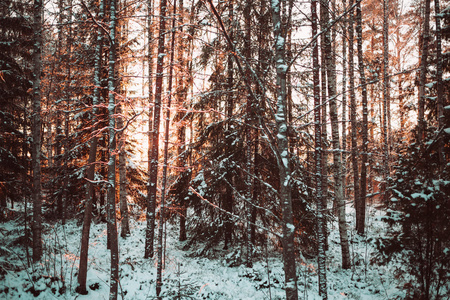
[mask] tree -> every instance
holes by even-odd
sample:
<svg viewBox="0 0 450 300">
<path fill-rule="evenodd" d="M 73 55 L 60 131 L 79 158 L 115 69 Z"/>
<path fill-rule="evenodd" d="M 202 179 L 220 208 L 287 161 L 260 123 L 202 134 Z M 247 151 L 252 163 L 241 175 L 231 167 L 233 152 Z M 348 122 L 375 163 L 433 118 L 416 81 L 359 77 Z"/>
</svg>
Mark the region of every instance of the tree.
<svg viewBox="0 0 450 300">
<path fill-rule="evenodd" d="M 110 239 L 111 266 L 110 287 L 109 299 L 113 300 L 117 299 L 119 279 L 119 255 L 117 231 L 116 216 L 116 178 L 116 142 L 115 113 L 116 104 L 115 101 L 116 85 L 115 81 L 116 63 L 116 27 L 117 23 L 116 8 L 117 0 L 111 0 L 109 10 L 110 14 L 109 31 L 110 46 L 109 53 L 108 76 L 108 112 L 109 124 L 108 128 L 109 138 L 109 159 L 108 164 L 107 203 L 108 218 L 107 222 L 108 232 Z"/>
<path fill-rule="evenodd" d="M 439 0 L 434 0 L 435 5 L 436 39 L 436 84 L 437 88 L 436 95 L 438 126 L 439 130 L 443 128 L 445 119 L 444 108 L 444 102 L 443 73 L 442 36 L 441 18 L 442 19 Z M 440 138 L 439 145 L 439 160 L 441 167 L 442 172 L 445 165 L 445 159 L 444 155 L 443 142 Z"/>
<path fill-rule="evenodd" d="M 348 70 L 349 74 L 350 104 L 350 110 L 351 134 L 351 158 L 353 174 L 353 194 L 355 205 L 356 211 L 360 211 L 360 188 L 359 173 L 358 160 L 357 137 L 356 106 L 355 79 L 354 60 L 354 12 L 352 11 L 349 18 L 349 31 L 348 29 L 349 37 L 349 51 L 348 53 L 349 57 L 348 62 L 349 66 Z M 353 0 L 350 0 L 349 4 L 353 7 Z"/>
<path fill-rule="evenodd" d="M 419 144 L 412 144 L 402 149 L 402 153 L 395 167 L 394 177 L 390 184 L 392 195 L 387 204 L 388 210 L 385 219 L 390 228 L 386 236 L 377 240 L 380 252 L 379 257 L 388 262 L 394 253 L 402 253 L 403 268 L 395 270 L 401 277 L 404 272 L 411 276 L 411 281 L 405 287 L 410 287 L 407 291 L 407 299 L 440 299 L 446 293 L 444 285 L 449 282 L 450 253 L 446 249 L 450 248 L 450 206 L 448 200 L 450 193 L 450 187 L 449 182 L 441 179 L 449 176 L 448 163 L 441 172 L 438 149 L 439 145 L 434 134 L 431 139 L 424 140 L 428 146 L 421 151 Z M 448 138 L 445 144 L 446 157 L 448 157 Z M 396 225 L 400 225 L 402 229 L 397 229 Z M 446 126 L 450 126 L 448 120 Z"/>
<path fill-rule="evenodd" d="M 153 247 L 155 220 L 155 209 L 156 201 L 154 193 L 156 192 L 156 186 L 154 187 L 156 183 L 156 176 L 154 171 L 155 165 L 152 159 L 153 155 L 158 155 L 153 153 L 154 149 L 159 146 L 153 146 L 153 144 L 158 138 L 154 130 L 156 124 L 152 124 L 156 120 L 154 114 L 154 108 L 157 108 L 152 103 L 154 95 L 153 94 L 153 41 L 152 43 L 153 35 L 153 0 L 148 0 L 147 5 L 147 17 L 148 39 L 147 38 L 148 48 L 147 56 L 148 64 L 148 103 L 149 107 L 148 116 L 149 131 L 148 138 L 148 172 L 146 216 L 147 222 L 145 245 L 144 257 L 148 258 L 153 256 Z"/>
<path fill-rule="evenodd" d="M 282 210 L 283 220 L 283 254 L 285 277 L 285 281 L 286 299 L 298 299 L 298 294 L 296 280 L 297 280 L 295 264 L 294 233 L 292 209 L 291 186 L 292 188 L 291 173 L 289 163 L 287 133 L 287 116 L 286 111 L 287 107 L 286 96 L 286 78 L 287 66 L 285 58 L 285 36 L 283 36 L 281 26 L 282 22 L 280 8 L 280 1 L 272 2 L 271 11 L 272 15 L 273 29 L 275 40 L 275 51 L 277 91 L 277 109 L 275 114 L 277 131 L 277 162 L 279 174 L 280 188 L 279 192 Z"/>
<path fill-rule="evenodd" d="M 163 73 L 165 50 L 166 17 L 167 9 L 167 0 L 161 0 L 160 7 L 159 35 L 158 38 L 158 50 L 155 87 L 155 96 L 153 118 L 151 157 L 148 158 L 151 162 L 149 173 L 149 188 L 150 194 L 148 195 L 149 199 L 147 211 L 147 228 L 146 233 L 145 258 L 150 258 L 153 254 L 153 246 L 155 223 L 155 215 L 156 201 L 157 183 L 159 152 L 159 133 L 160 121 L 163 80 Z"/>
<path fill-rule="evenodd" d="M 156 289 L 156 293 L 159 299 L 160 297 L 162 282 L 163 254 L 163 236 L 164 238 L 166 196 L 168 176 L 167 172 L 168 168 L 169 137 L 170 125 L 170 113 L 172 98 L 172 93 L 174 61 L 175 44 L 176 18 L 177 11 L 176 0 L 173 5 L 172 24 L 172 30 L 170 48 L 169 73 L 168 82 L 168 89 L 167 106 L 165 120 L 164 150 L 163 170 L 162 179 L 160 210 L 159 227 L 158 242 L 157 247 L 158 251 Z"/>
<path fill-rule="evenodd" d="M 0 213 L 0 220 L 7 216 L 7 200 L 11 201 L 13 207 L 15 202 L 29 196 L 30 184 L 28 161 L 28 144 L 26 136 L 30 126 L 28 108 L 32 96 L 27 92 L 32 86 L 32 58 L 30 54 L 33 46 L 33 28 L 27 17 L 31 15 L 33 6 L 22 1 L 14 1 L 10 0 L 0 2 L 0 113 Z M 23 180 L 23 184 L 20 188 L 16 184 Z"/>
<path fill-rule="evenodd" d="M 94 84 L 93 99 L 92 110 L 93 108 L 93 123 L 95 124 L 93 130 L 93 135 L 91 139 L 88 161 L 88 166 L 86 176 L 88 183 L 88 189 L 87 189 L 83 222 L 80 251 L 80 259 L 78 277 L 78 284 L 77 291 L 81 294 L 87 293 L 86 286 L 88 255 L 89 241 L 89 237 L 92 215 L 92 208 L 95 195 L 95 184 L 94 182 L 98 140 L 98 122 L 100 90 L 101 70 L 101 64 L 103 32 L 100 26 L 98 26 L 95 48 L 95 54 L 94 76 L 93 80 Z M 101 0 L 99 4 L 99 12 L 98 19 L 102 20 L 104 16 L 105 5 L 104 0 Z"/>
<path fill-rule="evenodd" d="M 313 52 L 312 56 L 313 62 L 314 110 L 314 132 L 315 180 L 315 184 L 317 204 L 317 225 L 318 247 L 318 265 L 319 287 L 319 294 L 323 299 L 327 299 L 326 262 L 325 250 L 326 244 L 326 238 L 324 230 L 325 226 L 324 213 L 325 213 L 322 178 L 324 175 L 323 173 L 322 136 L 321 132 L 322 128 L 321 123 L 321 104 L 320 84 L 319 47 L 317 37 L 318 31 L 317 0 L 313 0 L 311 3 L 311 12 L 313 48 Z"/>
<path fill-rule="evenodd" d="M 42 38 L 43 31 L 42 22 L 42 18 L 43 4 L 42 0 L 34 0 L 33 28 L 34 34 L 33 63 L 33 91 L 32 105 L 33 109 L 32 122 L 32 153 L 33 187 L 33 220 L 32 224 L 33 238 L 33 259 L 35 263 L 40 260 L 42 256 L 42 205 L 41 182 L 41 89 L 41 72 L 42 66 L 41 55 L 43 39 Z"/>
<path fill-rule="evenodd" d="M 389 62 L 389 25 L 388 21 L 389 13 L 389 0 L 384 0 L 383 3 L 383 132 L 383 144 L 384 160 L 383 169 L 385 185 L 390 172 L 389 169 L 389 135 L 390 113 L 389 109 L 390 105 Z M 385 201 L 388 199 L 388 191 L 386 189 L 384 192 Z"/>
<path fill-rule="evenodd" d="M 342 268 L 346 269 L 350 268 L 350 257 L 346 219 L 345 212 L 344 186 L 343 179 L 343 164 L 340 144 L 339 127 L 339 122 L 337 108 L 337 104 L 336 71 L 336 59 L 332 54 L 335 49 L 332 49 L 331 41 L 326 47 L 330 57 L 327 68 L 329 84 L 328 83 L 330 109 L 331 129 L 333 153 L 334 194 L 337 209 L 342 258 Z M 343 45 L 343 50 L 346 50 L 346 45 Z M 345 33 L 343 41 L 346 42 Z M 343 83 L 343 89 L 345 90 L 345 83 Z M 346 103 L 343 103 L 342 107 L 345 107 Z M 345 111 L 341 114 L 345 117 Z M 346 28 L 345 21 L 344 23 L 344 29 Z M 347 75 L 343 75 L 344 79 Z M 343 94 L 345 100 L 345 92 Z M 342 132 L 346 132 L 344 128 Z M 344 61 L 344 68 L 346 65 Z M 343 56 L 345 59 L 345 54 Z"/>
<path fill-rule="evenodd" d="M 364 58 L 362 45 L 363 41 L 362 30 L 362 23 L 361 2 L 358 0 L 356 8 L 356 17 L 357 23 L 356 27 L 357 37 L 357 45 L 359 69 L 363 115 L 362 126 L 362 149 L 360 193 L 356 201 L 358 201 L 356 216 L 356 229 L 359 235 L 364 235 L 365 229 L 365 223 L 367 179 L 368 153 L 368 119 L 367 90 Z"/>
<path fill-rule="evenodd" d="M 420 145 L 425 137 L 426 126 L 425 117 L 425 107 L 426 87 L 428 60 L 428 54 L 430 35 L 430 0 L 425 0 L 424 4 L 422 30 L 420 38 L 421 38 L 420 61 L 420 69 L 418 87 L 419 91 L 418 94 L 418 131 L 417 140 Z"/>
</svg>

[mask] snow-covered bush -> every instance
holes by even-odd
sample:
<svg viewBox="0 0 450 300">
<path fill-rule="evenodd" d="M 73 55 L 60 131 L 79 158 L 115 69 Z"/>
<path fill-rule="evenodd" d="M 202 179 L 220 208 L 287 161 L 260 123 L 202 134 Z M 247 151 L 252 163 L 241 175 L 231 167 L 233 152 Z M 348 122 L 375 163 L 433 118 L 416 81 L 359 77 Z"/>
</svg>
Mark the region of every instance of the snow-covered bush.
<svg viewBox="0 0 450 300">
<path fill-rule="evenodd" d="M 440 165 L 437 150 L 437 142 L 434 147 L 431 141 L 427 149 L 418 149 L 414 145 L 409 148 L 400 159 L 391 183 L 391 195 L 387 204 L 388 208 L 384 219 L 390 226 L 387 236 L 379 239 L 378 244 L 380 250 L 385 259 L 391 258 L 394 253 L 402 252 L 406 265 L 401 267 L 397 268 L 397 276 L 410 275 L 414 279 L 403 287 L 408 290 L 409 299 L 439 299 L 449 292 L 450 272 L 450 180 L 449 163 L 444 166 Z"/>
</svg>

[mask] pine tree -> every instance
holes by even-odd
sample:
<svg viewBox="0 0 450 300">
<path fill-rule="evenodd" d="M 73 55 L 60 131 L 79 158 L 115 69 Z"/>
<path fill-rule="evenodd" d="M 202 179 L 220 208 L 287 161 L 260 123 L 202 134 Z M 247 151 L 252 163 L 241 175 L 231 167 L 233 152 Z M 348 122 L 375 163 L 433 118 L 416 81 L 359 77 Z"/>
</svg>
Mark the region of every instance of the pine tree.
<svg viewBox="0 0 450 300">
<path fill-rule="evenodd" d="M 28 174 L 28 150 L 26 134 L 30 126 L 28 110 L 31 98 L 27 91 L 32 87 L 30 83 L 32 79 L 32 65 L 30 53 L 33 46 L 33 28 L 27 17 L 31 15 L 33 6 L 23 1 L 15 1 L 9 0 L 0 2 L 0 133 L 0 209 L 2 213 L 0 220 L 6 215 L 7 203 L 8 198 L 12 206 L 17 201 L 29 196 L 30 188 Z M 23 187 L 16 186 L 19 181 L 23 181 Z"/>
</svg>

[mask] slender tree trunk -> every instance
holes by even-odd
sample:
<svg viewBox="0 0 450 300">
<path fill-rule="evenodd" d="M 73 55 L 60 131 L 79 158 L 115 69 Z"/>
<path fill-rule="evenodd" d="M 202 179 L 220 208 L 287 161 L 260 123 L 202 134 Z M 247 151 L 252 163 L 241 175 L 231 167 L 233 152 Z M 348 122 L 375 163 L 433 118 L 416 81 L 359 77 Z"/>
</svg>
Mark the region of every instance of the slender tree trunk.
<svg viewBox="0 0 450 300">
<path fill-rule="evenodd" d="M 56 140 L 55 145 L 56 163 L 55 168 L 59 174 L 61 172 L 62 158 L 61 154 L 62 152 L 62 128 L 61 117 L 59 113 L 56 117 Z M 58 3 L 59 17 L 58 22 L 60 23 L 58 27 L 58 54 L 61 58 L 61 64 L 64 60 L 63 51 L 65 50 L 65 46 L 63 50 L 63 42 L 64 38 L 63 29 L 63 25 L 65 21 L 64 16 L 65 5 L 64 4 L 64 0 L 59 0 Z M 63 196 L 61 191 L 59 191 L 56 200 L 58 217 L 61 217 L 63 210 Z M 63 79 L 68 80 L 61 74 L 59 79 L 62 81 Z M 59 104 L 58 106 L 58 111 L 62 110 Z M 57 95 L 63 97 L 63 96 L 64 95 Z M 66 60 L 66 64 L 68 63 Z"/>
<path fill-rule="evenodd" d="M 184 78 L 189 76 L 187 68 L 187 61 L 184 57 L 184 51 L 188 46 L 187 37 L 183 34 L 184 16 L 184 7 L 183 0 L 179 0 L 178 4 L 179 10 L 179 19 L 179 36 L 178 40 L 180 44 L 178 48 L 177 59 L 179 66 L 179 73 L 177 77 L 177 90 L 176 94 L 178 111 L 175 121 L 177 123 L 176 132 L 178 146 L 177 159 L 177 166 L 179 170 L 179 176 L 183 176 L 184 180 L 186 175 L 188 164 L 186 160 L 187 156 L 186 134 L 185 119 L 187 115 L 185 111 L 185 103 L 187 100 L 188 79 Z M 187 185 L 186 190 L 179 195 L 180 217 L 180 222 L 179 241 L 184 241 L 187 239 L 186 228 L 186 224 L 187 202 L 185 198 L 187 190 Z"/>
<path fill-rule="evenodd" d="M 161 105 L 163 82 L 163 72 L 165 52 L 166 17 L 167 9 L 167 0 L 161 0 L 160 5 L 160 19 L 158 43 L 158 50 L 155 89 L 154 120 L 153 119 L 152 144 L 151 155 L 149 160 L 151 160 L 150 164 L 149 189 L 150 193 L 148 197 L 150 198 L 147 214 L 147 226 L 146 239 L 145 258 L 153 257 L 153 244 L 155 225 L 155 210 L 156 206 L 157 184 L 159 149 L 159 131 L 160 123 Z"/>
<path fill-rule="evenodd" d="M 234 109 L 234 96 L 231 90 L 233 86 L 234 77 L 233 68 L 233 58 L 231 46 L 229 46 L 229 53 L 227 59 L 227 97 L 226 95 L 227 106 L 226 115 L 228 119 L 232 118 Z M 232 214 L 233 212 L 234 200 L 233 191 L 230 185 L 232 183 L 233 179 L 231 172 L 227 172 L 225 176 L 229 184 L 226 185 L 226 192 L 224 202 L 224 208 L 228 213 Z M 223 217 L 225 218 L 224 223 L 224 249 L 228 249 L 228 245 L 232 243 L 233 229 L 233 222 L 229 214 L 227 214 Z M 234 0 L 230 0 L 228 4 L 229 31 L 229 36 L 232 41 L 234 37 L 233 21 L 234 23 Z M 226 129 L 229 132 L 231 129 L 229 123 Z"/>
<path fill-rule="evenodd" d="M 359 200 L 360 194 L 359 170 L 358 163 L 357 134 L 356 111 L 356 101 L 354 67 L 354 18 L 353 11 L 350 15 L 349 24 L 349 71 L 350 107 L 351 135 L 351 155 L 353 172 L 354 194 L 354 199 L 356 211 L 359 212 L 360 210 L 360 204 Z M 349 6 L 353 6 L 353 0 L 350 0 Z"/>
<path fill-rule="evenodd" d="M 336 68 L 336 62 L 332 44 L 330 43 L 326 45 L 327 55 L 329 56 L 327 68 L 328 77 L 328 92 L 330 100 L 330 110 L 331 130 L 333 150 L 332 149 L 333 157 L 333 172 L 335 184 L 334 193 L 335 191 L 335 201 L 337 208 L 337 214 L 338 218 L 340 239 L 342 258 L 342 269 L 350 269 L 350 257 L 345 209 L 344 188 L 342 172 L 343 172 L 341 157 L 341 152 L 339 130 L 339 122 L 337 108 L 337 103 L 336 99 L 337 95 Z"/>
<path fill-rule="evenodd" d="M 101 66 L 103 33 L 100 27 L 97 30 L 97 39 L 95 47 L 95 58 L 94 74 L 93 113 L 93 136 L 91 137 L 89 153 L 87 174 L 88 186 L 87 197 L 85 203 L 85 207 L 82 231 L 80 251 L 80 255 L 78 277 L 78 284 L 77 291 L 82 294 L 87 294 L 86 286 L 89 240 L 92 213 L 95 193 L 95 184 L 93 183 L 95 176 L 95 165 L 97 153 L 98 137 L 97 131 L 98 127 L 98 115 L 99 111 L 98 106 L 100 102 L 101 70 Z M 103 20 L 104 16 L 104 0 L 101 0 L 100 3 L 98 20 Z"/>
<path fill-rule="evenodd" d="M 126 145 L 127 135 L 125 125 L 125 118 L 122 101 L 117 106 L 117 126 L 120 131 L 117 135 L 118 146 L 117 150 L 118 152 L 119 184 L 119 198 L 121 222 L 121 237 L 125 238 L 130 235 L 129 218 L 127 196 L 127 180 L 126 176 L 127 170 L 127 165 L 126 161 L 127 156 Z M 124 18 L 119 21 L 118 28 L 118 35 L 117 39 L 119 44 L 127 42 L 128 34 L 128 18 Z M 123 0 L 119 2 L 118 12 L 119 11 L 126 15 L 130 13 L 127 10 L 129 6 L 128 0 Z M 116 85 L 118 93 L 126 94 L 126 86 L 122 79 L 118 79 Z M 118 68 L 120 73 L 126 74 L 126 62 L 120 62 Z"/>
<path fill-rule="evenodd" d="M 362 25 L 361 4 L 358 0 L 356 8 L 356 14 L 357 24 L 356 28 L 357 34 L 357 44 L 359 69 L 361 89 L 362 107 L 363 112 L 362 133 L 362 150 L 361 171 L 360 194 L 357 200 L 359 203 L 358 207 L 360 211 L 356 211 L 356 229 L 359 235 L 364 235 L 365 227 L 366 197 L 367 191 L 367 187 L 368 145 L 368 117 L 367 96 L 367 92 L 365 72 L 362 43 L 363 39 L 362 34 Z"/>
<path fill-rule="evenodd" d="M 33 110 L 32 123 L 32 159 L 33 181 L 33 219 L 32 223 L 33 241 L 33 262 L 41 261 L 42 253 L 42 205 L 41 182 L 41 89 L 41 78 L 42 65 L 41 54 L 43 41 L 42 36 L 43 31 L 42 22 L 43 3 L 42 0 L 34 0 L 33 28 L 34 34 L 33 63 L 33 91 L 32 104 Z"/>
<path fill-rule="evenodd" d="M 321 52 L 321 96 L 322 100 L 321 125 L 322 147 L 321 151 L 322 155 L 322 175 L 321 180 L 323 200 L 324 214 L 327 208 L 328 180 L 328 170 L 327 163 L 328 159 L 327 150 L 328 136 L 327 132 L 327 86 L 329 79 L 328 79 L 331 55 L 331 47 L 330 30 L 326 30 L 329 22 L 329 16 L 328 9 L 329 11 L 328 1 L 320 0 L 320 27 L 323 32 L 321 36 L 321 46 L 320 44 Z M 328 250 L 328 235 L 326 218 L 324 216 L 324 226 L 323 230 L 325 237 L 325 250 Z M 329 95 L 330 99 L 333 96 Z"/>
<path fill-rule="evenodd" d="M 252 201 L 252 186 L 253 182 L 251 174 L 253 165 L 252 158 L 253 151 L 252 146 L 252 129 L 251 125 L 252 119 L 252 104 L 253 100 L 251 95 L 247 95 L 246 100 L 247 101 L 246 106 L 246 148 L 246 185 L 245 196 L 247 200 L 246 207 L 247 205 L 246 216 L 247 222 L 246 241 L 247 245 L 246 250 L 246 267 L 252 267 L 253 244 L 252 243 L 252 219 L 254 207 Z M 251 60 L 251 49 L 250 45 L 251 41 L 251 9 L 253 2 L 250 0 L 246 2 L 244 9 L 245 30 L 244 45 L 245 56 L 247 60 Z M 247 66 L 246 71 L 246 78 L 251 78 L 251 72 Z"/>
<path fill-rule="evenodd" d="M 439 0 L 434 0 L 435 5 L 436 39 L 436 75 L 437 97 L 437 108 L 438 128 L 439 130 L 443 128 L 445 120 L 444 109 L 444 104 L 443 77 L 443 69 L 442 46 L 441 15 L 440 9 L 440 5 Z M 445 165 L 444 146 L 443 140 L 441 137 L 439 140 L 439 162 L 441 173 L 441 175 L 444 170 Z"/>
<path fill-rule="evenodd" d="M 72 9 L 72 1 L 70 0 L 68 4 L 68 16 L 67 20 L 69 24 L 69 32 L 68 32 L 66 48 L 67 54 L 67 59 L 65 60 L 66 66 L 66 78 L 63 96 L 66 104 L 64 115 L 64 151 L 63 160 L 64 158 L 62 174 L 63 172 L 63 195 L 62 199 L 60 215 L 63 226 L 66 222 L 68 202 L 68 196 L 69 194 L 68 189 L 69 179 L 68 168 L 70 141 L 70 128 L 69 113 L 71 109 L 70 104 L 71 92 L 72 70 L 71 66 L 72 46 L 72 29 L 71 25 L 72 17 L 71 13 Z"/>
<path fill-rule="evenodd" d="M 292 197 L 291 193 L 292 185 L 288 151 L 287 124 L 287 115 L 286 111 L 287 107 L 286 98 L 286 80 L 287 64 L 285 56 L 285 37 L 282 33 L 282 21 L 280 9 L 280 1 L 273 1 L 271 7 L 272 17 L 272 21 L 274 25 L 275 49 L 275 56 L 277 80 L 277 106 L 276 115 L 277 139 L 278 152 L 277 154 L 280 183 L 280 189 L 279 193 L 281 202 L 283 223 L 283 254 L 285 277 L 285 282 L 286 300 L 298 299 L 297 281 L 295 258 L 294 234 L 295 228 L 293 224 Z"/>
<path fill-rule="evenodd" d="M 156 294 L 159 300 L 162 286 L 163 247 L 164 226 L 165 220 L 165 203 L 167 179 L 168 149 L 170 125 L 170 113 L 172 94 L 173 63 L 174 58 L 174 54 L 176 11 L 176 0 L 173 6 L 172 33 L 170 50 L 170 54 L 168 86 L 168 93 L 169 91 L 168 99 L 165 122 L 164 151 L 163 171 L 162 180 L 161 198 L 160 209 L 159 229 L 157 249 L 158 256 L 157 265 Z M 161 18 L 165 18 L 167 10 L 167 5 L 165 0 L 161 0 Z M 161 23 L 161 28 L 166 28 Z M 160 30 L 160 35 L 165 33 Z M 161 98 L 162 90 L 161 90 L 160 96 Z M 159 54 L 158 59 L 159 61 Z M 162 76 L 162 69 L 161 74 Z"/>
<path fill-rule="evenodd" d="M 347 153 L 346 155 L 347 147 L 347 105 L 348 107 L 347 99 L 348 95 L 347 90 L 347 67 L 348 63 L 347 58 L 347 43 L 348 35 L 347 37 L 348 21 L 347 16 L 344 16 L 343 21 L 342 54 L 342 60 L 343 58 L 342 67 L 342 120 L 341 124 L 342 128 L 342 156 L 341 154 L 342 162 L 342 172 L 341 174 L 343 186 L 342 195 L 344 200 L 346 196 L 346 190 L 345 188 L 346 184 L 346 180 L 347 166 L 346 168 L 347 160 Z M 343 0 L 344 11 L 347 9 L 346 0 Z M 344 212 L 344 218 L 345 216 L 345 210 Z"/>
<path fill-rule="evenodd" d="M 388 198 L 387 186 L 387 182 L 389 174 L 389 111 L 390 95 L 389 72 L 389 25 L 388 21 L 389 15 L 389 0 L 383 0 L 383 131 L 382 129 L 383 137 L 383 143 L 384 157 L 383 161 L 384 183 L 383 187 L 384 193 L 384 198 L 386 202 Z"/>
<path fill-rule="evenodd" d="M 424 17 L 422 33 L 422 47 L 421 51 L 420 72 L 419 83 L 418 116 L 418 143 L 423 150 L 423 142 L 425 138 L 426 125 L 424 113 L 425 109 L 425 87 L 427 76 L 428 56 L 428 52 L 430 36 L 430 0 L 425 0 Z"/>
<path fill-rule="evenodd" d="M 318 257 L 319 294 L 323 299 L 327 299 L 326 263 L 326 259 L 325 248 L 326 238 L 324 230 L 324 208 L 322 176 L 325 175 L 322 173 L 323 167 L 322 141 L 321 111 L 320 107 L 321 103 L 320 86 L 319 46 L 316 39 L 313 44 L 313 74 L 314 96 L 314 113 L 315 135 L 314 139 L 315 143 L 315 182 L 316 186 L 317 208 Z M 318 31 L 317 0 L 312 0 L 311 5 L 312 35 L 313 39 L 317 35 Z"/>
<path fill-rule="evenodd" d="M 267 45 L 266 33 L 268 32 L 267 23 L 264 17 L 265 12 L 267 8 L 267 4 L 265 0 L 261 0 L 260 7 L 258 13 L 259 14 L 258 21 L 258 34 L 257 38 L 258 42 L 258 63 L 256 67 L 256 73 L 259 74 L 261 80 L 264 81 L 265 73 L 264 71 L 266 67 L 267 63 L 265 55 L 263 50 Z M 259 203 L 260 188 L 260 184 L 258 179 L 260 170 L 259 163 L 259 151 L 260 145 L 259 130 L 255 130 L 254 145 L 254 176 L 255 174 L 253 185 L 252 203 L 256 204 Z M 259 84 L 256 87 L 256 97 L 259 99 L 264 98 L 264 92 Z M 256 241 L 256 234 L 255 227 L 253 226 L 251 242 L 255 245 Z M 256 219 L 256 209 L 253 209 L 252 214 L 252 223 L 255 223 Z M 255 99 L 255 108 L 263 109 L 263 104 L 258 104 Z"/>
<path fill-rule="evenodd" d="M 153 0 L 148 0 L 147 5 L 147 19 L 148 37 L 147 41 L 148 45 L 148 51 L 147 55 L 148 65 L 148 103 L 149 107 L 148 116 L 148 122 L 149 126 L 148 133 L 148 172 L 147 195 L 147 202 L 146 219 L 147 221 L 146 234 L 144 256 L 146 258 L 153 257 L 154 247 L 153 239 L 154 241 L 155 213 L 155 200 L 152 196 L 153 192 L 152 181 L 152 175 L 151 171 L 153 167 L 152 161 L 153 141 L 153 133 L 154 110 L 152 105 L 153 97 L 153 45 L 152 47 L 153 39 Z"/>
<path fill-rule="evenodd" d="M 108 85 L 109 99 L 108 104 L 109 126 L 109 150 L 108 173 L 108 192 L 107 190 L 108 199 L 107 203 L 108 207 L 109 216 L 107 224 L 109 229 L 110 239 L 111 266 L 110 289 L 109 299 L 113 300 L 117 299 L 118 293 L 119 271 L 119 255 L 117 231 L 115 202 L 116 198 L 116 182 L 115 178 L 116 172 L 116 145 L 115 112 L 115 95 L 116 85 L 115 81 L 116 49 L 116 27 L 117 23 L 116 10 L 116 0 L 111 0 L 110 5 L 110 23 L 109 27 L 110 43 L 108 77 Z"/>
</svg>

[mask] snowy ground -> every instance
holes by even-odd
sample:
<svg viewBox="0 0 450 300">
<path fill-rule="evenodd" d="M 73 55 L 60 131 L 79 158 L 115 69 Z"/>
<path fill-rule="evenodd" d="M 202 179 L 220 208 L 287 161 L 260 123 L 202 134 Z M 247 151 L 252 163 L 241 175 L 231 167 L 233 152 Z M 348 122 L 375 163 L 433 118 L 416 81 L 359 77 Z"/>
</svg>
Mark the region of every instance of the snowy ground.
<svg viewBox="0 0 450 300">
<path fill-rule="evenodd" d="M 80 295 L 74 292 L 77 285 L 77 272 L 81 229 L 74 220 L 63 226 L 59 224 L 46 227 L 44 239 L 45 255 L 42 264 L 27 268 L 24 250 L 17 242 L 24 230 L 17 220 L 0 224 L 0 236 L 3 241 L 0 250 L 0 299 L 78 299 L 83 300 L 108 299 L 109 285 L 109 252 L 106 248 L 106 224 L 92 224 L 89 254 L 88 295 Z M 282 261 L 279 253 L 269 253 L 269 257 L 260 256 L 251 269 L 243 266 L 229 267 L 229 261 L 234 252 L 220 254 L 221 258 L 213 259 L 196 257 L 189 251 L 182 251 L 183 245 L 174 238 L 170 229 L 167 239 L 166 261 L 163 291 L 164 299 L 284 299 Z M 401 299 L 405 296 L 399 287 L 404 284 L 396 279 L 392 270 L 400 266 L 392 265 L 380 266 L 373 262 L 373 254 L 376 250 L 369 243 L 351 233 L 351 251 L 354 264 L 354 269 L 345 271 L 340 269 L 340 251 L 337 224 L 333 222 L 330 232 L 327 275 L 329 299 Z M 131 225 L 132 235 L 126 239 L 120 238 L 120 291 L 124 299 L 155 299 L 156 261 L 143 259 L 145 228 L 145 222 L 132 221 Z M 319 299 L 317 286 L 316 261 L 302 262 L 298 261 L 298 275 L 299 299 Z M 375 237 L 383 233 L 384 224 L 379 220 L 382 212 L 372 208 L 368 212 L 368 237 Z M 59 278 L 64 277 L 64 285 Z"/>
</svg>

